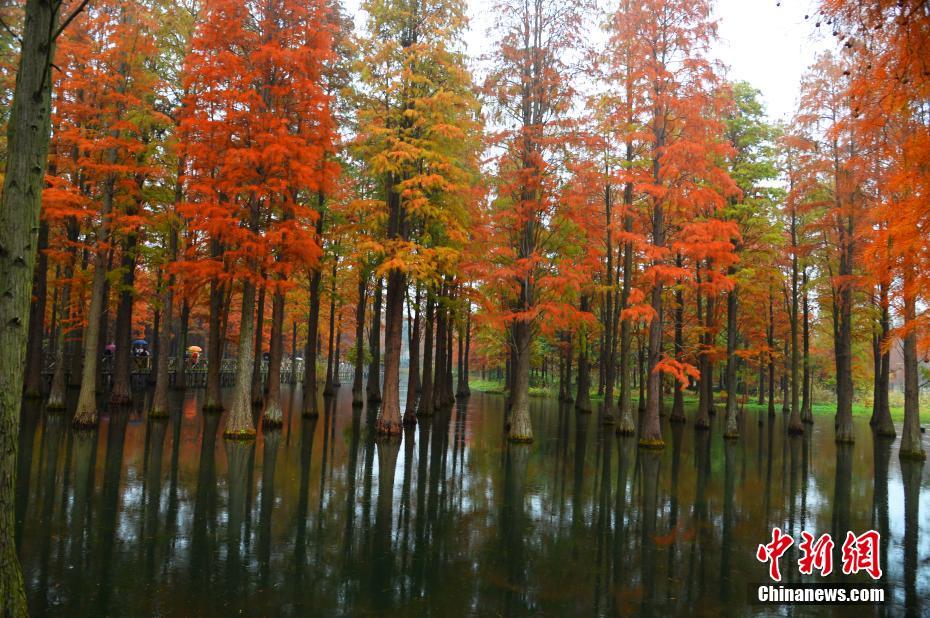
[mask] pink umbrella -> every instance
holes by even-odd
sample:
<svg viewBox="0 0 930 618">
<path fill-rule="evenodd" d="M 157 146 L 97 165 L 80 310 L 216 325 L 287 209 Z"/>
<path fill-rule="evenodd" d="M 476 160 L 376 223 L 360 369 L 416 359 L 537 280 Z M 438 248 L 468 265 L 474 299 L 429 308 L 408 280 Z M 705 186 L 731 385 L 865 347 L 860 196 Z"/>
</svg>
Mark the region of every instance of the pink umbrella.
<svg viewBox="0 0 930 618">
<path fill-rule="evenodd" d="M 116 346 L 114 343 L 110 343 L 105 346 L 105 350 L 107 350 L 111 352 L 115 352 L 116 348 Z"/>
</svg>

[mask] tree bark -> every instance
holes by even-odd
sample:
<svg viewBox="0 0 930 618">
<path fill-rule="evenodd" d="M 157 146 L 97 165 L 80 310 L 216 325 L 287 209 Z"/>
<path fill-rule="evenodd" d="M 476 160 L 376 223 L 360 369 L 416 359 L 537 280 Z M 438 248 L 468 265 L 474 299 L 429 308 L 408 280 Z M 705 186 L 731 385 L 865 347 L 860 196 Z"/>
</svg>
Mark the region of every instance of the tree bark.
<svg viewBox="0 0 930 618">
<path fill-rule="evenodd" d="M 802 422 L 809 424 L 813 424 L 812 407 L 811 379 L 810 354 L 810 329 L 809 316 L 808 277 L 806 267 L 802 272 L 803 315 L 802 332 L 803 350 L 802 354 L 803 376 L 802 392 L 801 415 Z"/>
<path fill-rule="evenodd" d="M 916 294 L 914 282 L 914 267 L 912 263 L 912 257 L 908 256 L 904 267 L 904 313 L 905 329 L 903 357 L 904 369 L 904 417 L 899 457 L 903 459 L 925 460 L 926 455 L 922 447 L 919 413 L 919 368 L 917 355 L 916 308 Z"/>
<path fill-rule="evenodd" d="M 90 306 L 87 316 L 87 325 L 84 338 L 84 358 L 81 383 L 77 406 L 73 419 L 74 426 L 78 428 L 89 428 L 96 427 L 98 420 L 96 393 L 97 370 L 101 337 L 106 335 L 102 331 L 101 319 L 106 298 L 107 252 L 98 248 L 108 243 L 110 236 L 110 223 L 109 218 L 112 211 L 115 179 L 111 177 L 105 182 L 96 242 L 98 247 L 94 257 L 94 272 Z M 111 153 L 110 158 L 114 158 L 116 153 Z"/>
<path fill-rule="evenodd" d="M 203 407 L 204 412 L 218 412 L 223 410 L 220 378 L 223 349 L 221 338 L 221 328 L 225 294 L 224 288 L 218 280 L 214 279 L 210 284 L 208 336 L 207 345 L 207 369 L 205 403 Z M 186 351 L 184 338 L 178 338 L 176 385 L 179 381 L 183 384 Z"/>
<path fill-rule="evenodd" d="M 255 284 L 244 280 L 243 285 L 240 329 L 237 355 L 238 361 L 237 365 L 236 382 L 233 390 L 230 407 L 223 436 L 230 439 L 254 439 L 256 433 L 252 423 L 252 409 L 251 394 L 253 363 L 254 359 L 253 353 L 255 322 Z"/>
<path fill-rule="evenodd" d="M 727 294 L 727 339 L 726 380 L 727 395 L 726 410 L 726 424 L 724 437 L 732 439 L 739 437 L 737 400 L 738 396 L 737 389 L 736 341 L 737 337 L 738 291 L 737 285 Z M 736 271 L 731 268 L 730 272 L 731 276 Z"/>
<path fill-rule="evenodd" d="M 129 233 L 122 244 L 121 267 L 122 272 L 115 328 L 115 339 L 116 349 L 114 357 L 113 378 L 113 384 L 109 400 L 112 405 L 129 405 L 132 401 L 131 375 L 132 371 L 132 317 L 134 298 L 134 287 L 136 264 L 136 256 L 137 234 Z"/>
<path fill-rule="evenodd" d="M 377 404 L 381 402 L 381 321 L 383 294 L 383 279 L 377 277 L 373 304 L 371 324 L 369 332 L 369 349 L 371 357 L 369 366 L 368 379 L 366 387 L 368 402 Z"/>
<path fill-rule="evenodd" d="M 256 316 L 255 337 L 251 391 L 252 405 L 257 406 L 262 405 L 264 395 L 262 379 L 263 341 L 265 305 L 266 299 L 266 287 L 263 281 L 258 293 L 258 298 Z"/>
<path fill-rule="evenodd" d="M 532 442 L 533 436 L 529 413 L 529 400 L 528 396 L 531 343 L 530 325 L 522 321 L 516 321 L 511 327 L 511 335 L 513 339 L 515 351 L 515 358 L 513 370 L 513 390 L 508 437 L 509 442 Z"/>
<path fill-rule="evenodd" d="M 592 406 L 589 393 L 591 385 L 590 368 L 588 356 L 588 338 L 583 326 L 579 334 L 578 370 L 577 391 L 575 401 L 575 406 L 578 411 L 584 413 L 588 413 L 592 412 Z M 590 311 L 590 298 L 586 295 L 582 295 L 579 308 L 582 313 Z"/>
<path fill-rule="evenodd" d="M 32 295 L 35 300 L 31 303 L 29 319 L 28 340 L 25 367 L 25 382 L 24 393 L 26 398 L 37 399 L 41 398 L 44 386 L 43 375 L 43 342 L 45 335 L 45 317 L 47 301 L 47 283 L 48 261 L 47 252 L 49 231 L 47 222 L 40 221 L 38 237 L 37 253 Z"/>
<path fill-rule="evenodd" d="M 27 0 L 22 35 L 22 49 L 8 125 L 7 160 L 0 206 L 0 279 L 5 290 L 0 296 L 0 614 L 25 617 L 28 613 L 22 575 L 15 545 L 15 509 L 16 466 L 29 313 L 35 264 L 41 195 L 44 186 L 50 131 L 51 60 L 54 54 L 54 41 L 49 41 L 49 33 L 56 29 L 57 15 L 49 1 Z"/>
<path fill-rule="evenodd" d="M 358 296 L 356 308 L 355 339 L 355 361 L 352 394 L 352 407 L 361 407 L 364 403 L 364 364 L 365 358 L 364 335 L 368 273 L 360 267 L 357 288 Z"/>
<path fill-rule="evenodd" d="M 433 412 L 433 367 L 434 331 L 435 301 L 431 293 L 427 290 L 427 300 L 425 318 L 425 328 L 423 352 L 423 378 L 417 413 L 422 416 L 430 416 Z"/>
<path fill-rule="evenodd" d="M 415 425 L 417 421 L 416 412 L 420 382 L 419 376 L 420 368 L 420 354 L 419 350 L 420 338 L 420 310 L 421 288 L 417 285 L 413 301 L 408 298 L 408 305 L 413 304 L 412 312 L 413 316 L 408 345 L 409 353 L 409 365 L 407 395 L 403 420 L 405 426 Z M 410 321 L 410 316 L 408 312 L 408 324 Z"/>
<path fill-rule="evenodd" d="M 312 270 L 310 282 L 310 301 L 308 324 L 308 330 L 305 348 L 302 413 L 304 417 L 313 417 L 318 415 L 317 352 L 317 344 L 319 324 L 319 316 L 321 297 L 320 293 L 321 279 L 322 275 L 319 266 Z"/>
<path fill-rule="evenodd" d="M 263 427 L 280 427 L 283 422 L 283 409 L 281 403 L 281 369 L 283 358 L 283 349 L 284 345 L 283 336 L 285 301 L 284 293 L 277 289 L 273 292 L 272 309 L 272 318 L 270 338 L 270 348 L 268 378 L 268 389 L 263 411 Z"/>
<path fill-rule="evenodd" d="M 324 396 L 332 396 L 335 392 L 333 371 L 334 373 L 334 354 L 335 332 L 336 310 L 336 275 L 337 261 L 334 256 L 334 261 L 332 265 L 329 316 L 328 345 L 326 376 L 323 393 Z"/>
</svg>

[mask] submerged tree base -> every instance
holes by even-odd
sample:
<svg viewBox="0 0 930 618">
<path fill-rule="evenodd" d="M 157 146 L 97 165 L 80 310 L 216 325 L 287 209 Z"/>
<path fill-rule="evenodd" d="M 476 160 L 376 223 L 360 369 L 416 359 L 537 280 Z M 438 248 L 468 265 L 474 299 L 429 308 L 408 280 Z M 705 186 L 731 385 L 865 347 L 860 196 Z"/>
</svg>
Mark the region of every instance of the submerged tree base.
<svg viewBox="0 0 930 618">
<path fill-rule="evenodd" d="M 153 408 L 149 413 L 148 417 L 151 419 L 164 419 L 169 417 L 169 412 L 165 409 L 157 409 Z"/>
<path fill-rule="evenodd" d="M 223 434 L 224 439 L 233 440 L 254 440 L 256 437 L 256 431 L 253 429 L 239 429 L 237 430 L 226 430 Z"/>
<path fill-rule="evenodd" d="M 392 421 L 381 418 L 377 420 L 375 428 L 376 432 L 380 436 L 399 436 L 402 432 L 402 424 L 395 421 Z"/>
<path fill-rule="evenodd" d="M 411 410 L 404 413 L 402 424 L 405 427 L 415 427 L 417 423 L 417 417 L 416 413 Z"/>
<path fill-rule="evenodd" d="M 839 444 L 854 444 L 855 440 L 853 435 L 850 433 L 840 433 L 838 432 L 835 438 L 835 442 Z"/>
<path fill-rule="evenodd" d="M 665 447 L 665 442 L 661 439 L 640 439 L 638 444 L 639 448 L 650 450 L 663 450 Z"/>
<path fill-rule="evenodd" d="M 213 404 L 207 403 L 202 408 L 202 412 L 207 413 L 221 413 L 225 410 L 222 404 Z"/>
<path fill-rule="evenodd" d="M 76 418 L 72 422 L 73 428 L 78 431 L 89 431 L 96 430 L 98 426 L 99 422 L 98 420 L 83 420 Z"/>
<path fill-rule="evenodd" d="M 740 433 L 737 431 L 731 431 L 724 433 L 724 439 L 731 440 L 735 440 L 740 438 Z"/>
<path fill-rule="evenodd" d="M 909 449 L 902 447 L 899 452 L 899 458 L 902 459 L 914 461 L 922 461 L 926 460 L 926 452 L 922 449 L 918 448 L 914 449 Z"/>
</svg>

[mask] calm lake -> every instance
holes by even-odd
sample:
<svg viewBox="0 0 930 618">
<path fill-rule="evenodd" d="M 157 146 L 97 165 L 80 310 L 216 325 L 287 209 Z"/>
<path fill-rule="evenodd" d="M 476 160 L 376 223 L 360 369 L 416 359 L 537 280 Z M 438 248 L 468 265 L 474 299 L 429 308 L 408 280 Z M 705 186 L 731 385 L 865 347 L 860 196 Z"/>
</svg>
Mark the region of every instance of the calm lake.
<svg viewBox="0 0 930 618">
<path fill-rule="evenodd" d="M 753 414 L 742 418 L 742 440 L 724 443 L 719 411 L 712 432 L 696 432 L 691 425 L 663 425 L 667 448 L 658 453 L 638 450 L 635 442 L 600 426 L 597 413 L 584 415 L 550 400 L 532 399 L 535 443 L 509 447 L 502 439 L 504 397 L 477 393 L 450 411 L 424 419 L 400 441 L 384 442 L 372 438 L 373 409 L 353 410 L 348 386 L 312 420 L 288 413 L 285 426 L 247 443 L 222 440 L 222 416 L 200 414 L 198 392 L 179 393 L 170 419 L 148 421 L 143 400 L 133 409 L 104 413 L 97 432 L 72 432 L 68 415 L 49 414 L 27 402 L 22 425 L 17 494 L 17 533 L 31 611 L 37 616 L 344 615 L 770 615 L 926 615 L 930 610 L 930 476 L 920 464 L 899 464 L 896 443 L 874 441 L 866 419 L 856 419 L 856 445 L 837 449 L 831 417 L 816 417 L 814 429 L 802 437 L 788 436 L 782 415 L 760 426 Z M 838 576 L 844 531 L 880 531 L 885 606 L 795 607 L 749 605 L 747 584 L 768 582 L 768 566 L 755 560 L 757 544 L 770 542 L 773 525 L 793 534 L 831 532 L 837 543 L 834 576 L 799 576 L 797 542 L 780 561 L 785 581 L 871 582 L 867 575 Z"/>
</svg>

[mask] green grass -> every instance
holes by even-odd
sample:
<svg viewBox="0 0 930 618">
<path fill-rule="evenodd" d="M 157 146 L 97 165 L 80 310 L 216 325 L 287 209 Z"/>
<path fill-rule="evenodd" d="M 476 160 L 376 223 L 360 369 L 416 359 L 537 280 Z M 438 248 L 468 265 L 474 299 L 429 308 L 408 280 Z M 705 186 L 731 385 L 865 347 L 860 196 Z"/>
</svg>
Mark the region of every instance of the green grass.
<svg viewBox="0 0 930 618">
<path fill-rule="evenodd" d="M 506 393 L 504 381 L 472 379 L 469 382 L 471 388 L 476 391 L 495 394 L 502 394 Z M 532 386 L 529 391 L 530 397 L 555 398 L 558 393 L 557 386 Z M 812 414 L 820 416 L 832 416 L 836 414 L 835 402 L 812 403 Z M 853 404 L 853 417 L 870 417 L 872 412 L 871 402 L 859 402 Z M 745 410 L 752 412 L 767 411 L 768 407 L 767 403 L 760 406 L 755 397 L 745 403 Z M 899 405 L 891 405 L 891 418 L 896 422 L 903 421 L 903 407 Z M 689 392 L 684 399 L 686 406 L 697 406 L 697 398 Z M 716 392 L 715 401 L 718 405 L 726 400 L 725 393 Z M 600 401 L 604 398 L 593 390 L 590 395 L 592 401 Z M 781 402 L 776 400 L 776 412 L 781 413 Z M 671 396 L 667 394 L 666 403 L 671 404 Z M 633 401 L 637 399 L 634 393 Z"/>
</svg>

